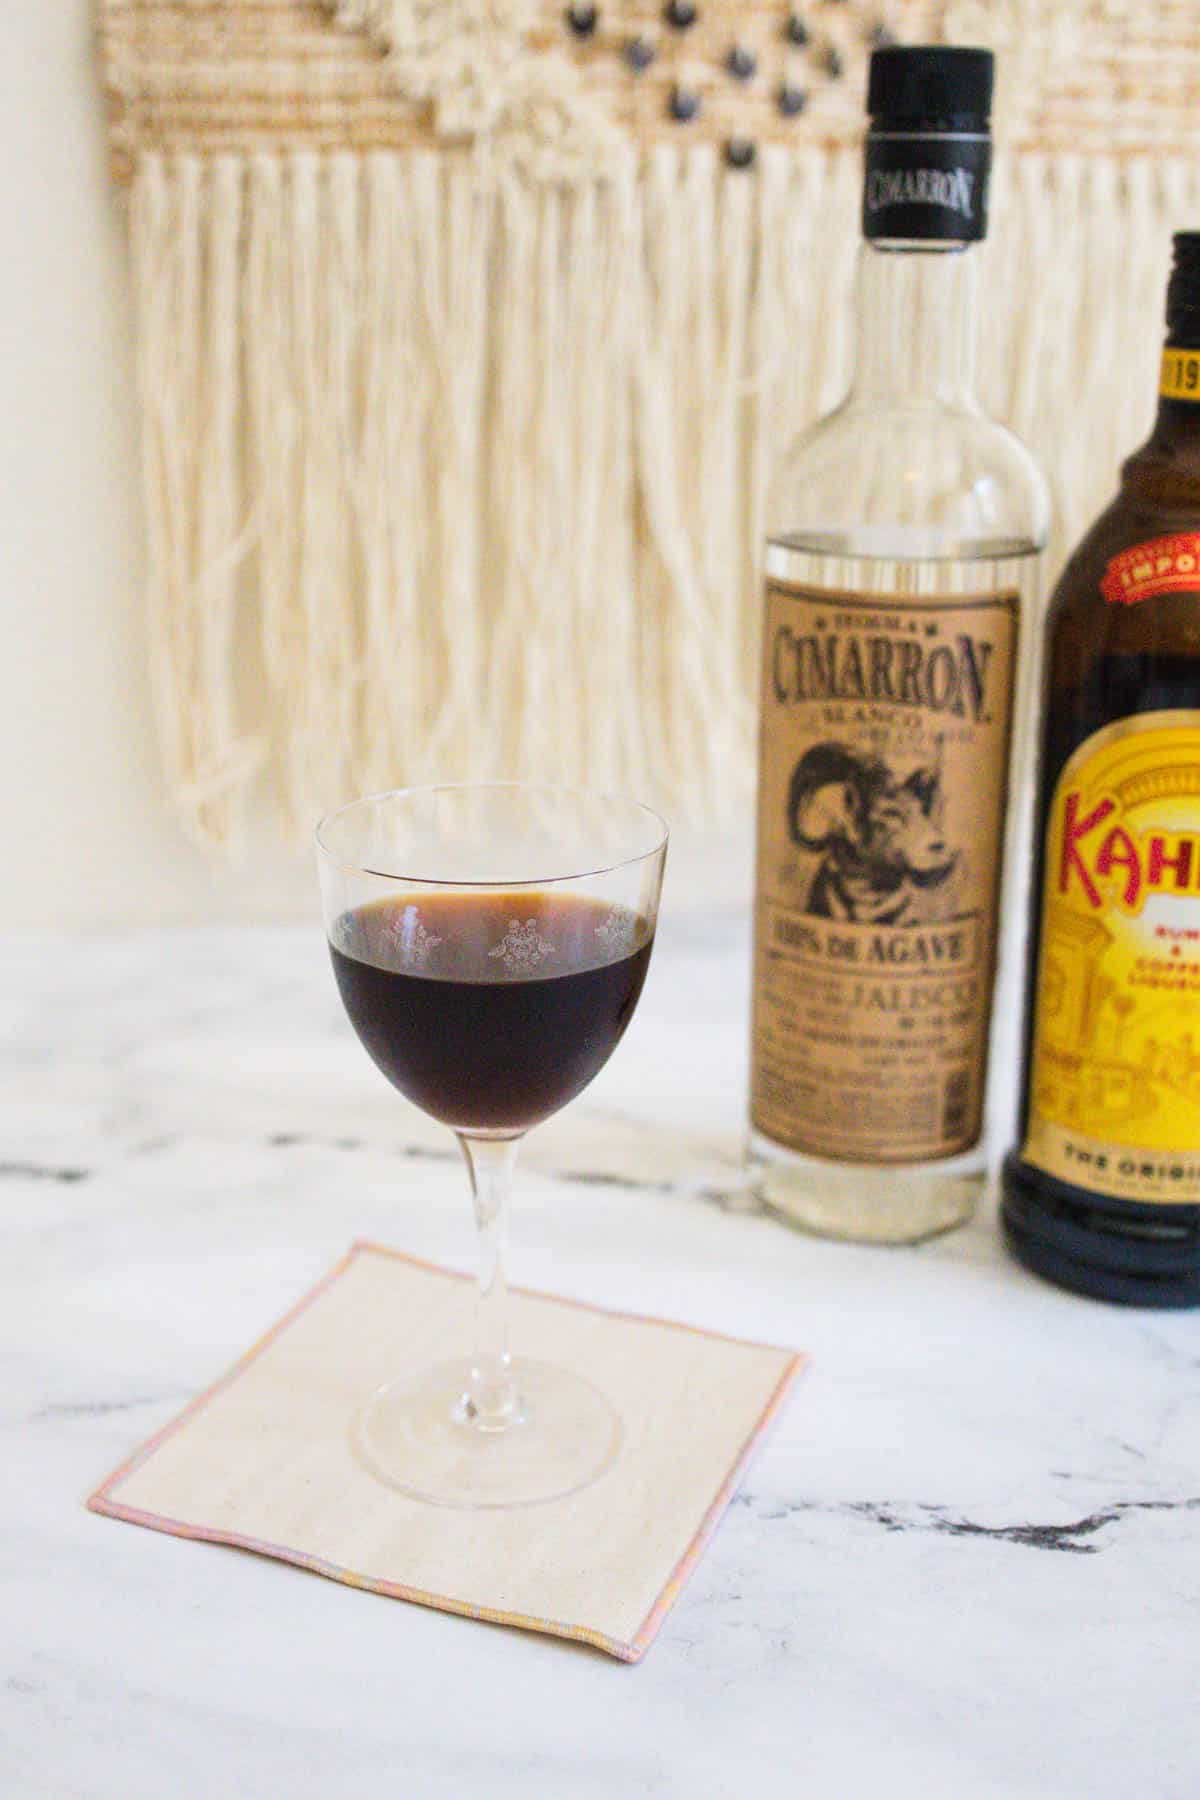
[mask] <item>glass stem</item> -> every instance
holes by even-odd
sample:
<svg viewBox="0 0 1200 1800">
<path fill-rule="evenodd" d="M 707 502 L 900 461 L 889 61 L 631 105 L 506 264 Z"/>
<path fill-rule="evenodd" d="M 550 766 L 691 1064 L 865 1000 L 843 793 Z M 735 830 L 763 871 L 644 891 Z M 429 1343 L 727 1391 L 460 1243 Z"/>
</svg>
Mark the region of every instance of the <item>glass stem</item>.
<svg viewBox="0 0 1200 1800">
<path fill-rule="evenodd" d="M 461 1132 L 456 1134 L 466 1161 L 471 1182 L 479 1246 L 479 1280 L 475 1353 L 472 1358 L 469 1385 L 460 1402 L 465 1420 L 482 1431 L 501 1431 L 521 1420 L 521 1403 L 512 1379 L 512 1360 L 508 1345 L 508 1299 L 505 1266 L 505 1251 L 510 1197 L 519 1136 L 498 1138 Z"/>
</svg>

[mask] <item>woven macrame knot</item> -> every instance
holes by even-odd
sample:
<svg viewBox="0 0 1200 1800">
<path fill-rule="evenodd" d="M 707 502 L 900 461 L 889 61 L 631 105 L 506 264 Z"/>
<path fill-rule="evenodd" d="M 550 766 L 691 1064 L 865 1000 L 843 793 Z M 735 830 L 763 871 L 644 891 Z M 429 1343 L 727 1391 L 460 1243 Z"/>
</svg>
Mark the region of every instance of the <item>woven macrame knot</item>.
<svg viewBox="0 0 1200 1800">
<path fill-rule="evenodd" d="M 339 28 L 364 32 L 375 42 L 399 96 L 430 104 L 432 132 L 443 142 L 468 144 L 480 153 L 481 163 L 495 171 L 512 170 L 538 180 L 569 181 L 612 173 L 629 149 L 624 134 L 598 97 L 589 91 L 576 65 L 559 51 L 534 48 L 537 0 L 325 0 L 326 8 Z"/>
</svg>

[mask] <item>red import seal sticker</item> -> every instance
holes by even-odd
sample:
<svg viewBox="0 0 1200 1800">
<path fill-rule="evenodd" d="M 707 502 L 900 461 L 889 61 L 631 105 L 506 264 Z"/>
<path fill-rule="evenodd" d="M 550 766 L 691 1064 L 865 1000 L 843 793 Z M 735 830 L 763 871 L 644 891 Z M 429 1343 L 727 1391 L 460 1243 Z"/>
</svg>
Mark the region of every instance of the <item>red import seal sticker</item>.
<svg viewBox="0 0 1200 1800">
<path fill-rule="evenodd" d="M 1168 535 L 1135 545 L 1113 557 L 1108 563 L 1100 585 L 1104 597 L 1109 603 L 1131 605 L 1161 594 L 1184 591 L 1200 592 L 1200 532 Z"/>
</svg>

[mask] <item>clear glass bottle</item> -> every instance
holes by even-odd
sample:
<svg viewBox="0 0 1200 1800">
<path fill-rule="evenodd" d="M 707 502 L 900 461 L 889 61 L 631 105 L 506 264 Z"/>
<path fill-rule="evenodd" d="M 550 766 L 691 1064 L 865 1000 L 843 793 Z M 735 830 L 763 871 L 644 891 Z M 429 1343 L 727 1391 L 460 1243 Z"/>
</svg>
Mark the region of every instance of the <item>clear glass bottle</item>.
<svg viewBox="0 0 1200 1800">
<path fill-rule="evenodd" d="M 1007 829 L 1011 764 L 1028 735 L 1040 559 L 1049 517 L 1045 483 L 1026 448 L 981 411 L 973 393 L 976 245 L 985 232 L 991 57 L 986 51 L 934 47 L 877 51 L 872 61 L 855 369 L 847 399 L 796 444 L 781 466 L 769 507 L 755 941 L 751 1154 L 762 1199 L 784 1219 L 825 1234 L 883 1242 L 918 1241 L 969 1217 L 1006 1127 L 997 1114 L 996 1072 L 1015 1059 L 1015 1007 L 992 1008 L 997 970 L 1017 972 L 1016 907 L 1001 903 L 1021 834 Z"/>
</svg>

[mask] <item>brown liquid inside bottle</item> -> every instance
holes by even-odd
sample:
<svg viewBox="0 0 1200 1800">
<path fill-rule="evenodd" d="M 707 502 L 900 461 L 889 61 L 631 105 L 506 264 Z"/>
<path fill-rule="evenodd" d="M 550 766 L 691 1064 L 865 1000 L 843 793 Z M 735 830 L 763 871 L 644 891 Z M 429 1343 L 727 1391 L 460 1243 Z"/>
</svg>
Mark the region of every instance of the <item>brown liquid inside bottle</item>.
<svg viewBox="0 0 1200 1800">
<path fill-rule="evenodd" d="M 1004 1167 L 1002 1218 L 1009 1245 L 1025 1264 L 1060 1284 L 1106 1299 L 1162 1306 L 1200 1304 L 1200 232 L 1177 235 L 1159 413 L 1150 439 L 1124 464 L 1120 492 L 1078 546 L 1058 583 L 1049 606 L 1020 1138 Z"/>
</svg>

